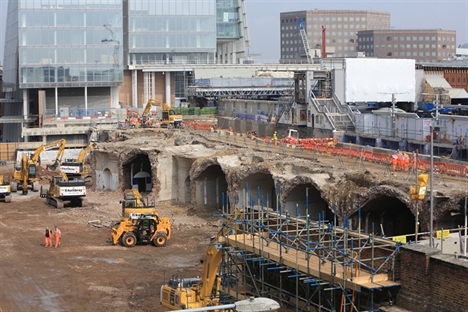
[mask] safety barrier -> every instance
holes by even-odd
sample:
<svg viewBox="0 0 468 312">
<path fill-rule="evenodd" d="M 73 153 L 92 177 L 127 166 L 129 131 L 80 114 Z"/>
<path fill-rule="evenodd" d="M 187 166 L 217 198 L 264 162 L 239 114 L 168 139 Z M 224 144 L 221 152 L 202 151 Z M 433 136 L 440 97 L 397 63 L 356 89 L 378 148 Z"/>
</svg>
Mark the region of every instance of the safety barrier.
<svg viewBox="0 0 468 312">
<path fill-rule="evenodd" d="M 296 139 L 292 137 L 287 137 L 279 140 L 278 144 L 290 145 L 294 145 L 298 147 L 303 147 L 303 149 L 322 154 L 335 155 L 354 158 L 379 164 L 391 164 L 391 155 L 387 154 L 365 150 L 361 148 L 335 147 L 339 140 L 338 138 L 316 138 Z M 467 178 L 468 178 L 468 166 L 461 165 L 443 162 L 433 162 L 434 172 Z M 187 128 L 198 130 L 205 130 L 210 131 L 213 127 L 209 125 L 200 125 L 195 122 L 190 123 L 184 122 Z M 418 166 L 420 170 L 424 170 L 429 172 L 431 168 L 430 161 L 424 160 L 418 160 Z M 267 136 L 263 138 L 265 144 L 269 144 L 272 138 Z M 411 168 L 413 165 L 411 162 Z"/>
</svg>

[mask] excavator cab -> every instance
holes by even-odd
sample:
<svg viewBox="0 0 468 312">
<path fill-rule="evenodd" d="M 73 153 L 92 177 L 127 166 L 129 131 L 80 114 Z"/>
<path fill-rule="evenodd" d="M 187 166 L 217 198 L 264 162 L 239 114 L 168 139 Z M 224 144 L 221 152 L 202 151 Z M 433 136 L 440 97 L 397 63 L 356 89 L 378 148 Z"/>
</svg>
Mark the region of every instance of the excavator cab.
<svg viewBox="0 0 468 312">
<path fill-rule="evenodd" d="M 37 177 L 37 168 L 35 164 L 29 164 L 28 167 L 28 175 L 30 179 L 33 179 Z"/>
</svg>

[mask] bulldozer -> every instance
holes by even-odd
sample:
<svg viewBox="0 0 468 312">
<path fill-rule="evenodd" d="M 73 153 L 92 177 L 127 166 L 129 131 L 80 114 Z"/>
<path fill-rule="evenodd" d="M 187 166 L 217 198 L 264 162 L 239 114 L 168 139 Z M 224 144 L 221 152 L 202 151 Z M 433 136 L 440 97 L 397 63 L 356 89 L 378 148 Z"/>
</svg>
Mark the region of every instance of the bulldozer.
<svg viewBox="0 0 468 312">
<path fill-rule="evenodd" d="M 8 181 L 4 179 L 4 175 L 0 175 L 0 199 L 3 199 L 6 203 L 10 203 L 12 201 L 11 188 Z"/>
<path fill-rule="evenodd" d="M 49 187 L 45 186 L 41 186 L 40 193 L 41 198 L 47 198 L 47 203 L 57 208 L 64 208 L 66 202 L 68 202 L 71 207 L 83 207 L 83 199 L 86 195 L 86 188 L 84 180 L 77 179 L 69 180 L 66 174 L 61 171 L 58 176 L 53 177 L 50 183 Z"/>
<path fill-rule="evenodd" d="M 119 243 L 126 247 L 133 247 L 138 243 L 151 243 L 157 247 L 162 247 L 166 246 L 167 242 L 171 237 L 172 231 L 172 225 L 170 219 L 167 217 L 159 217 L 157 213 L 132 213 L 127 217 L 123 217 L 119 224 L 112 228 L 111 237 L 108 241 L 112 242 L 113 246 Z"/>
</svg>

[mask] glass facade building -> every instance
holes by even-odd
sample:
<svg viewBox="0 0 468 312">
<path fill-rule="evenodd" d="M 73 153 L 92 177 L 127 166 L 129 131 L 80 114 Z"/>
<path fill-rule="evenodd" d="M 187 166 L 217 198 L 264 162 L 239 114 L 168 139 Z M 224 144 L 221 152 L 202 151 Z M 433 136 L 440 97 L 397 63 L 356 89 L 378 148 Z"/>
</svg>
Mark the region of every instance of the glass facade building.
<svg viewBox="0 0 468 312">
<path fill-rule="evenodd" d="M 18 30 L 19 84 L 20 88 L 25 88 L 65 86 L 116 86 L 122 83 L 123 62 L 121 45 L 122 41 L 122 3 L 118 0 L 99 0 L 57 1 L 43 0 L 30 1 L 18 0 Z"/>
<path fill-rule="evenodd" d="M 216 0 L 199 1 L 183 0 L 176 1 L 168 0 L 128 0 L 128 49 L 131 64 L 166 63 L 207 63 L 214 62 L 216 48 Z"/>
<path fill-rule="evenodd" d="M 3 137 L 16 142 L 21 132 L 20 125 L 25 116 L 42 116 L 47 118 L 86 118 L 108 116 L 108 110 L 129 107 L 142 107 L 150 97 L 174 106 L 186 100 L 186 87 L 193 80 L 196 67 L 211 64 L 238 64 L 246 57 L 249 39 L 244 0 L 9 0 L 5 38 L 5 48 L 3 80 L 3 90 L 10 101 L 5 110 L 6 116 L 22 116 L 13 135 L 7 134 Z"/>
</svg>

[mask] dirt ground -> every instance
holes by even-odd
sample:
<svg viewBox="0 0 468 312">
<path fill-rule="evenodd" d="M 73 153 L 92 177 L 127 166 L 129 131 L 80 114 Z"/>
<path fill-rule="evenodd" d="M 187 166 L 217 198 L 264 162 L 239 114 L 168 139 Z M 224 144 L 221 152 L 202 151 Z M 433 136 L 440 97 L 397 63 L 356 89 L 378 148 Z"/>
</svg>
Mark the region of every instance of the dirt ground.
<svg viewBox="0 0 468 312">
<path fill-rule="evenodd" d="M 166 247 L 158 248 L 151 245 L 138 245 L 132 248 L 126 248 L 119 245 L 114 246 L 106 241 L 110 236 L 110 224 L 119 220 L 121 210 L 119 202 L 122 196 L 120 192 L 95 192 L 88 190 L 85 207 L 57 209 L 46 204 L 44 199 L 32 191 L 27 195 L 14 194 L 12 203 L 0 202 L 0 310 L 4 312 L 49 311 L 167 311 L 160 305 L 159 296 L 160 287 L 175 274 L 181 277 L 194 277 L 200 275 L 202 268 L 200 261 L 211 236 L 218 231 L 220 222 L 212 215 L 204 215 L 188 212 L 186 208 L 168 203 L 161 203 L 157 205 L 160 216 L 170 216 L 173 220 L 173 235 Z M 57 248 L 45 248 L 44 239 L 45 227 L 59 226 L 62 233 L 62 245 Z M 0 174 L 11 174 L 11 168 L 3 165 L 0 169 Z M 101 221 L 101 227 L 92 226 L 89 221 Z"/>
</svg>

